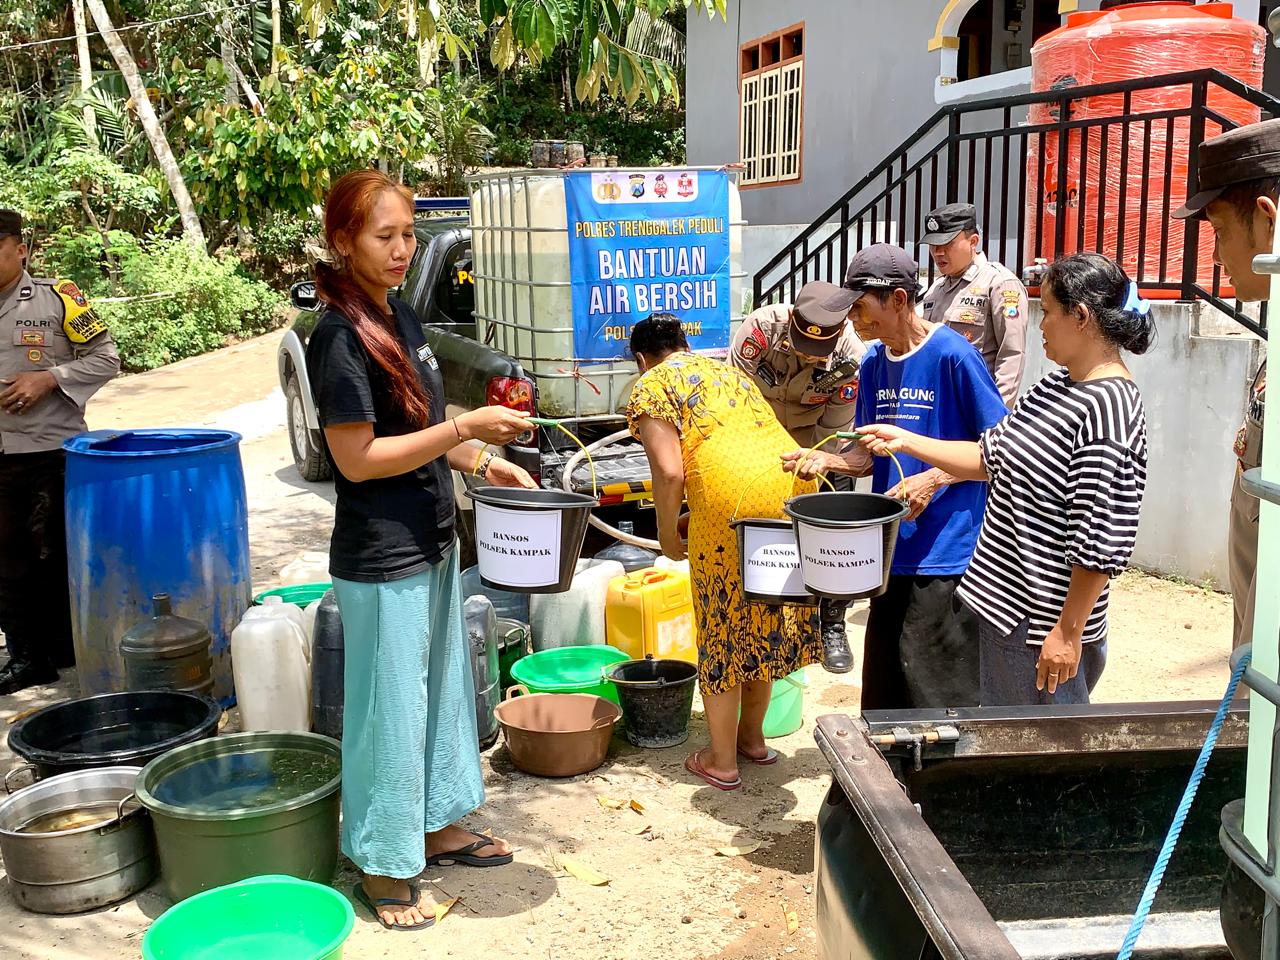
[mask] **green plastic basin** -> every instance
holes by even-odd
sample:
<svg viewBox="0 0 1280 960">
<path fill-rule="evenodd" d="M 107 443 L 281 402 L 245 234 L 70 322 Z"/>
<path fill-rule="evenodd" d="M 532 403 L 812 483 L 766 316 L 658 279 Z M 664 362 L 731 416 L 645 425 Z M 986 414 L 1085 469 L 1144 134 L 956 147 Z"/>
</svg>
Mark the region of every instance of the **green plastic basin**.
<svg viewBox="0 0 1280 960">
<path fill-rule="evenodd" d="M 253 599 L 254 605 L 262 605 L 266 598 L 274 596 L 280 597 L 282 601 L 300 606 L 304 608 L 322 599 L 325 593 L 333 586 L 329 582 L 318 583 L 297 584 L 264 591 L 256 595 Z"/>
<path fill-rule="evenodd" d="M 285 876 L 261 876 L 213 889 L 172 906 L 155 921 L 143 939 L 142 953 L 145 960 L 338 960 L 354 923 L 354 910 L 346 898 L 328 886 Z"/>
<path fill-rule="evenodd" d="M 770 702 L 763 723 L 763 730 L 765 738 L 773 738 L 786 736 L 800 729 L 803 723 L 804 687 L 808 684 L 802 668 L 787 676 L 777 680 L 772 685 Z"/>
<path fill-rule="evenodd" d="M 606 667 L 631 659 L 628 655 L 617 649 L 606 645 L 585 645 L 550 649 L 530 654 L 512 664 L 511 672 L 514 682 L 526 686 L 531 693 L 585 693 L 602 697 L 615 704 L 619 702 L 616 686 L 602 678 Z"/>
</svg>

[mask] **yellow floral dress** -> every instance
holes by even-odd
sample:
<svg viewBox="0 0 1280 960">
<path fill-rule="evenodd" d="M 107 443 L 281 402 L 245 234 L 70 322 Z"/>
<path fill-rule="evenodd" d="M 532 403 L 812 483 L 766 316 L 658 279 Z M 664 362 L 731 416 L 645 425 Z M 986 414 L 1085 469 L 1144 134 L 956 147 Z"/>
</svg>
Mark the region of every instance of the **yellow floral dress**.
<svg viewBox="0 0 1280 960">
<path fill-rule="evenodd" d="M 782 504 L 790 495 L 813 491 L 812 483 L 799 482 L 781 469 L 779 457 L 796 447 L 753 382 L 746 375 L 722 362 L 690 353 L 676 353 L 639 377 L 628 402 L 627 417 L 633 435 L 642 416 L 672 423 L 679 431 L 690 515 L 688 551 L 698 635 L 700 687 L 705 695 L 725 692 L 748 680 L 776 680 L 822 658 L 816 608 L 793 606 L 777 607 L 747 602 L 743 597 L 736 531 L 728 526 L 741 496 L 737 517 L 783 518 Z"/>
</svg>

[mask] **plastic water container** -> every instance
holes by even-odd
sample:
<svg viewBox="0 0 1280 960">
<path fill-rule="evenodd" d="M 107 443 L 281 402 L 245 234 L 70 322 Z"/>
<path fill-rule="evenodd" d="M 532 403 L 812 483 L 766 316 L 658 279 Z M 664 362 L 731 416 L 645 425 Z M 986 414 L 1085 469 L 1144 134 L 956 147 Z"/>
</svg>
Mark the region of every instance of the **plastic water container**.
<svg viewBox="0 0 1280 960">
<path fill-rule="evenodd" d="M 688 560 L 674 561 L 664 556 L 658 556 L 653 565 L 654 569 L 670 571 L 676 571 L 687 576 L 690 574 L 690 568 Z"/>
<path fill-rule="evenodd" d="M 341 741 L 343 728 L 345 650 L 343 627 L 334 591 L 330 589 L 319 602 L 311 605 L 306 612 L 312 615 L 314 627 L 311 639 L 312 657 L 311 692 L 313 731 Z"/>
<path fill-rule="evenodd" d="M 596 554 L 595 560 L 614 560 L 621 563 L 625 572 L 629 574 L 641 570 L 651 568 L 659 556 L 652 551 L 619 541 Z M 634 536 L 634 523 L 622 520 L 618 525 L 619 532 Z"/>
<path fill-rule="evenodd" d="M 492 602 L 484 594 L 466 597 L 464 604 L 464 617 L 470 649 L 470 661 L 474 685 L 478 736 L 481 749 L 486 749 L 496 741 L 500 729 L 494 711 L 501 698 L 499 656 L 497 634 L 497 619 Z"/>
<path fill-rule="evenodd" d="M 528 624 L 530 614 L 530 598 L 528 594 L 515 593 L 484 585 L 481 580 L 478 566 L 472 566 L 461 572 L 460 578 L 463 598 L 479 595 L 487 596 L 493 604 L 496 615 L 500 618 L 510 619 Z"/>
<path fill-rule="evenodd" d="M 305 631 L 305 623 L 301 609 L 276 597 L 268 597 L 261 606 L 250 608 L 232 633 L 231 642 L 233 672 L 241 714 L 241 726 L 244 731 L 276 730 L 310 732 L 311 647 Z"/>
<path fill-rule="evenodd" d="M 327 553 L 315 551 L 308 551 L 286 565 L 280 572 L 279 581 L 281 586 L 298 585 L 312 583 L 326 582 L 330 581 L 329 558 Z"/>
<path fill-rule="evenodd" d="M 650 568 L 616 578 L 610 582 L 605 609 L 607 643 L 638 661 L 650 656 L 656 659 L 673 659 L 697 664 L 696 633 L 689 576 L 674 570 L 664 571 Z"/>
<path fill-rule="evenodd" d="M 532 595 L 530 599 L 530 620 L 533 649 L 537 651 L 566 647 L 604 644 L 606 640 L 605 609 L 610 581 L 626 573 L 618 561 L 579 560 L 569 589 L 562 593 Z"/>
<path fill-rule="evenodd" d="M 763 730 L 765 738 L 774 738 L 786 736 L 800 729 L 803 723 L 804 688 L 808 685 L 803 667 L 789 675 L 773 682 L 771 696 L 763 723 Z"/>
</svg>

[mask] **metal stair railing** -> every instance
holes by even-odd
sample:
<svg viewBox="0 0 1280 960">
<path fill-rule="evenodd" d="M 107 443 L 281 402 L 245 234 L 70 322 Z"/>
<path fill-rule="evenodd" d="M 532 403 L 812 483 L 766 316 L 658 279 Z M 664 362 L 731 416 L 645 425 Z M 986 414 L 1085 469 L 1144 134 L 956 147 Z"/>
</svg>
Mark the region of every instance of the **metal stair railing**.
<svg viewBox="0 0 1280 960">
<path fill-rule="evenodd" d="M 852 254 L 866 244 L 885 240 L 912 248 L 929 211 L 944 203 L 967 201 L 976 204 L 986 252 L 1020 274 L 1063 251 L 1097 250 L 1117 259 L 1151 296 L 1167 299 L 1203 300 L 1265 338 L 1266 305 L 1256 314 L 1238 302 L 1217 265 L 1210 267 L 1212 235 L 1198 220 L 1174 221 L 1170 214 L 1196 188 L 1196 146 L 1206 138 L 1268 114 L 1280 116 L 1280 101 L 1214 68 L 1161 76 L 982 100 L 942 108 L 787 244 L 753 278 L 753 305 L 793 300 L 800 286 L 813 279 L 838 283 Z M 916 254 L 930 283 L 936 271 L 925 249 Z"/>
</svg>

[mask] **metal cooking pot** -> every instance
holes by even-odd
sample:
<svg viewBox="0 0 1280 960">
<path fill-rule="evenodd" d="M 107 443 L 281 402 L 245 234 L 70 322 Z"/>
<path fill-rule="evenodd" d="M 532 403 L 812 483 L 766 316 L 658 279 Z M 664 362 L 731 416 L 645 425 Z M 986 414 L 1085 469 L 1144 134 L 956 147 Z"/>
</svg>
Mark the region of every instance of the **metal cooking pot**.
<svg viewBox="0 0 1280 960">
<path fill-rule="evenodd" d="M 38 913 L 71 915 L 121 901 L 146 887 L 158 872 L 150 817 L 132 794 L 139 767 L 116 767 L 72 772 L 43 780 L 0 801 L 0 851 L 15 899 L 24 908 Z M 20 828 L 50 814 L 105 807 L 111 819 L 75 828 L 36 833 L 21 832 Z"/>
</svg>

